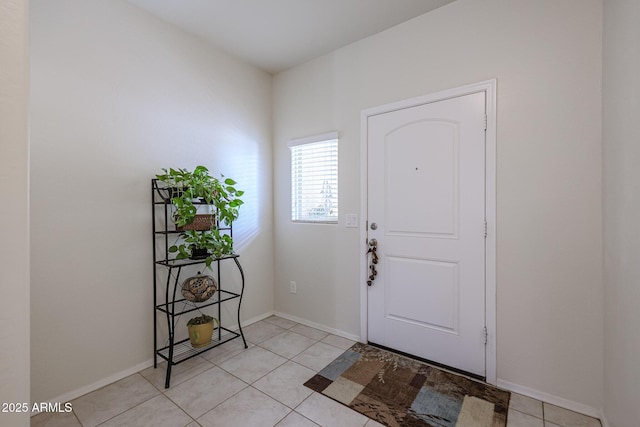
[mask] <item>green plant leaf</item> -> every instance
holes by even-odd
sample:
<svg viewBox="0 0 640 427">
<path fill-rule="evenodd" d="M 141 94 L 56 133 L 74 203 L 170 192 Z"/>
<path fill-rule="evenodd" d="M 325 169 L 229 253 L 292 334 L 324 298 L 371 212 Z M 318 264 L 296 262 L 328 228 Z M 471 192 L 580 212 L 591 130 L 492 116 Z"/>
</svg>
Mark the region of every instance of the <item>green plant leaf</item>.
<svg viewBox="0 0 640 427">
<path fill-rule="evenodd" d="M 204 172 L 208 172 L 208 170 L 205 166 L 199 165 L 201 166 L 197 166 L 194 170 L 194 174 L 202 174 Z"/>
</svg>

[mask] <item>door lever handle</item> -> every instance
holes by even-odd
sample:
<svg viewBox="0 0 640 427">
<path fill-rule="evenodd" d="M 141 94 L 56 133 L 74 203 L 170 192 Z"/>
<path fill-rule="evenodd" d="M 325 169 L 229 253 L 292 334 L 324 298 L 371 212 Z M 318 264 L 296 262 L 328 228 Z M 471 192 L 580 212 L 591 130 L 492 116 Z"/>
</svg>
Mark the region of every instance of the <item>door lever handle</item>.
<svg viewBox="0 0 640 427">
<path fill-rule="evenodd" d="M 371 254 L 371 257 L 369 266 L 370 274 L 367 281 L 367 285 L 370 286 L 372 285 L 374 280 L 377 275 L 377 271 L 375 265 L 378 263 L 377 246 L 378 243 L 376 239 L 372 239 L 368 241 L 369 247 L 367 255 Z"/>
</svg>

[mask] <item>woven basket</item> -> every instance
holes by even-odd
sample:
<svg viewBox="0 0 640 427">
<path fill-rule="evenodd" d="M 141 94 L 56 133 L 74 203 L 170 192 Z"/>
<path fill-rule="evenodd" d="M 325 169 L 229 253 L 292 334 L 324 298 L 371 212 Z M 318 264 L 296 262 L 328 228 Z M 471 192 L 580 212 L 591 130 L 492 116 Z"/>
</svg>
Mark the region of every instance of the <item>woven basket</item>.
<svg viewBox="0 0 640 427">
<path fill-rule="evenodd" d="M 176 226 L 176 231 L 185 231 L 189 230 L 200 231 L 210 230 L 215 223 L 215 214 L 197 214 L 192 222 L 183 226 Z"/>
</svg>

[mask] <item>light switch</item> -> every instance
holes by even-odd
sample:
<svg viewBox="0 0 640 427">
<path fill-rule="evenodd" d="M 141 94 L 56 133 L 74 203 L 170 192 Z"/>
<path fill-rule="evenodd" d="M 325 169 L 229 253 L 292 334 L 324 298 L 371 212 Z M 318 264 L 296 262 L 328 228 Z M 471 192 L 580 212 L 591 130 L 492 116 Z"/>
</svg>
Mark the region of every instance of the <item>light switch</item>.
<svg viewBox="0 0 640 427">
<path fill-rule="evenodd" d="M 345 226 L 351 228 L 357 228 L 358 226 L 358 218 L 357 214 L 346 214 L 345 217 Z"/>
</svg>

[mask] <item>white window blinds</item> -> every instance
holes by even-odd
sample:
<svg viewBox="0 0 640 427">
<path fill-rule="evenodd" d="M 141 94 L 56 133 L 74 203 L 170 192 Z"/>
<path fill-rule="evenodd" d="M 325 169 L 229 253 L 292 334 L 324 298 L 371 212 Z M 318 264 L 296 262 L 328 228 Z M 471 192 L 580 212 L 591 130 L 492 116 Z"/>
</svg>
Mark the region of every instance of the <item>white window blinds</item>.
<svg viewBox="0 0 640 427">
<path fill-rule="evenodd" d="M 291 141 L 289 145 L 291 152 L 291 214 L 292 221 L 305 222 L 315 222 L 338 223 L 338 132 L 330 133 Z"/>
</svg>

